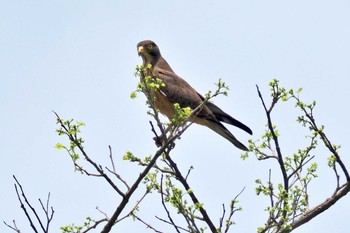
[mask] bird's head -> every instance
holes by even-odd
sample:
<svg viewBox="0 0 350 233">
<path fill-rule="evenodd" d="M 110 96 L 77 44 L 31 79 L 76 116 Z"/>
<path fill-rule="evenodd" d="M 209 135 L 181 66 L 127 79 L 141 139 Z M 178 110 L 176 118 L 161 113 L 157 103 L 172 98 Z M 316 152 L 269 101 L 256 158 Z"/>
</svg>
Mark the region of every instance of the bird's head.
<svg viewBox="0 0 350 233">
<path fill-rule="evenodd" d="M 142 41 L 137 44 L 137 48 L 139 56 L 141 56 L 143 60 L 144 65 L 151 64 L 153 67 L 157 61 L 160 57 L 161 56 L 160 51 L 158 47 L 153 41 L 149 40 L 144 40 L 146 41 Z"/>
</svg>

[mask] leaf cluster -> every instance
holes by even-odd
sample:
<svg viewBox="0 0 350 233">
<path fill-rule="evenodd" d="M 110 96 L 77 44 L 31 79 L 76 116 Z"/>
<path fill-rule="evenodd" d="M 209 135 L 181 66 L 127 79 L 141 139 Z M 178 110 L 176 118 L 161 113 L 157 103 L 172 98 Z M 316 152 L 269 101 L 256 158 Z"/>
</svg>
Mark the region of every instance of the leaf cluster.
<svg viewBox="0 0 350 233">
<path fill-rule="evenodd" d="M 77 121 L 75 123 L 73 119 L 61 121 L 61 123 L 59 118 L 57 118 L 57 124 L 61 125 L 56 131 L 59 136 L 67 136 L 72 140 L 69 140 L 69 145 L 67 146 L 61 143 L 56 143 L 55 148 L 58 149 L 64 149 L 69 155 L 74 163 L 80 158 L 80 153 L 76 151 L 78 146 L 82 146 L 84 142 L 83 138 L 78 136 L 79 133 L 81 133 L 81 128 L 85 126 L 85 122 Z"/>
</svg>

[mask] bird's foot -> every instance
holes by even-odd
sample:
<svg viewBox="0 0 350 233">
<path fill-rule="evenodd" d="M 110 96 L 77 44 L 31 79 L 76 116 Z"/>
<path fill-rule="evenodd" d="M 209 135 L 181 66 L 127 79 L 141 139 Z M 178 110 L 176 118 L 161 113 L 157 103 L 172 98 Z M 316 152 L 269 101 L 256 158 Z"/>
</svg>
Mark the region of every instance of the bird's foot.
<svg viewBox="0 0 350 233">
<path fill-rule="evenodd" d="M 153 141 L 154 140 L 157 147 L 161 147 L 163 144 L 164 142 L 165 144 L 166 139 L 164 135 L 160 136 L 153 137 Z M 175 143 L 173 142 L 171 142 L 169 146 L 172 150 L 175 146 Z"/>
<path fill-rule="evenodd" d="M 164 141 L 165 141 L 165 137 L 163 136 L 155 136 L 157 137 L 153 137 L 153 141 L 154 140 L 157 147 L 161 147 Z"/>
</svg>

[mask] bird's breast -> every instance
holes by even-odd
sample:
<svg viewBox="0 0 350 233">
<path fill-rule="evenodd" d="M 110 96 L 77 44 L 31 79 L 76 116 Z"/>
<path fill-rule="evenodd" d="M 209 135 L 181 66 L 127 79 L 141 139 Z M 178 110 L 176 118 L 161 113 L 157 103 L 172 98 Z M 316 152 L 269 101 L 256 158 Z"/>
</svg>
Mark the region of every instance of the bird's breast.
<svg viewBox="0 0 350 233">
<path fill-rule="evenodd" d="M 175 110 L 173 104 L 172 104 L 167 96 L 159 90 L 155 90 L 153 94 L 154 94 L 155 99 L 154 100 L 154 107 L 161 113 L 169 118 L 169 120 L 173 119 L 173 118 L 175 114 Z"/>
</svg>

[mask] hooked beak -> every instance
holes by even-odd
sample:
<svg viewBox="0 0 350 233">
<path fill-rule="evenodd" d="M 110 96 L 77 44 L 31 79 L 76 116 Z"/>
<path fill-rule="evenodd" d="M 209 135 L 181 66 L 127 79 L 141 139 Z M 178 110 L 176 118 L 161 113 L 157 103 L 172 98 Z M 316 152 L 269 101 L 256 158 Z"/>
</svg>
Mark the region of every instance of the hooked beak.
<svg viewBox="0 0 350 233">
<path fill-rule="evenodd" d="M 143 53 L 144 51 L 144 47 L 143 46 L 139 46 L 138 49 L 138 53 L 139 55 Z"/>
</svg>

